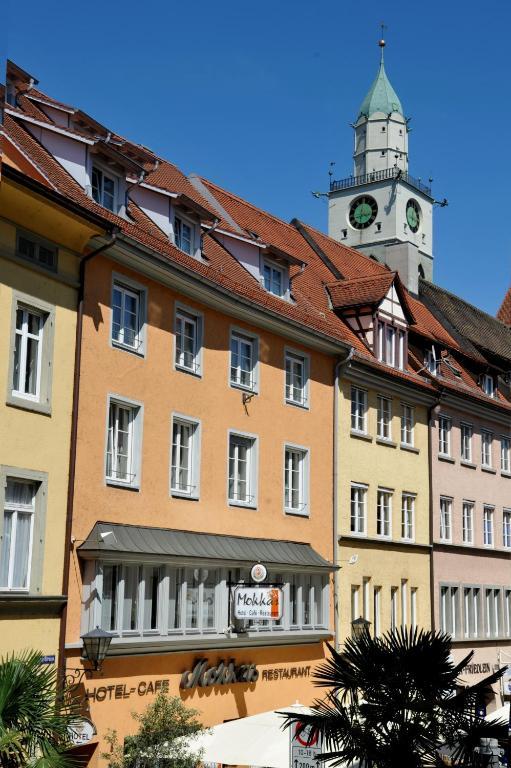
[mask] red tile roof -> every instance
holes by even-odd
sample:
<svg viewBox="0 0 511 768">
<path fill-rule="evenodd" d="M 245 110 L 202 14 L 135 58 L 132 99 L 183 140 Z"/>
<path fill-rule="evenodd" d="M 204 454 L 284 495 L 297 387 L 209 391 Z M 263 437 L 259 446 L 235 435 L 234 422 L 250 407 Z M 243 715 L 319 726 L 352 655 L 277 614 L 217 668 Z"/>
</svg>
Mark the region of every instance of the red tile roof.
<svg viewBox="0 0 511 768">
<path fill-rule="evenodd" d="M 176 267 L 271 313 L 336 342 L 354 346 L 356 357 L 375 369 L 431 390 L 436 386 L 428 374 L 417 375 L 416 371 L 424 369 L 420 358 L 411 353 L 408 371 L 399 371 L 377 361 L 372 353 L 344 321 L 332 309 L 329 296 L 335 306 L 346 306 L 350 302 L 376 303 L 385 295 L 395 279 L 414 324 L 410 329 L 411 335 L 418 340 L 434 341 L 450 351 L 454 365 L 461 370 L 458 378 L 443 360 L 438 380 L 444 386 L 470 393 L 478 398 L 487 399 L 478 386 L 476 376 L 457 358 L 467 353 L 423 303 L 406 292 L 396 275 L 383 265 L 300 222 L 289 224 L 266 212 L 212 182 L 202 179 L 208 194 L 192 183 L 175 165 L 157 156 L 144 147 L 112 134 L 121 144 L 118 151 L 141 156 L 147 172 L 145 183 L 163 190 L 185 196 L 216 215 L 223 210 L 227 213 L 219 224 L 224 231 L 244 235 L 262 246 L 267 245 L 290 256 L 302 265 L 290 264 L 291 302 L 268 293 L 229 250 L 229 240 L 221 242 L 214 232 L 204 237 L 203 259 L 194 258 L 176 248 L 164 233 L 133 201 L 129 202 L 127 219 L 120 217 L 94 202 L 60 164 L 34 137 L 23 123 L 22 113 L 48 123 L 52 121 L 27 96 L 20 96 L 19 109 L 5 116 L 5 131 L 18 150 L 31 159 L 38 173 L 43 175 L 56 190 L 104 219 L 106 224 L 117 226 L 122 234 L 151 249 Z M 33 88 L 35 97 L 69 108 Z"/>
<path fill-rule="evenodd" d="M 329 284 L 327 288 L 332 301 L 333 306 L 337 309 L 344 309 L 363 306 L 378 306 L 386 296 L 392 285 L 396 276 L 395 272 L 388 272 L 380 275 L 372 275 L 345 280 Z"/>
</svg>

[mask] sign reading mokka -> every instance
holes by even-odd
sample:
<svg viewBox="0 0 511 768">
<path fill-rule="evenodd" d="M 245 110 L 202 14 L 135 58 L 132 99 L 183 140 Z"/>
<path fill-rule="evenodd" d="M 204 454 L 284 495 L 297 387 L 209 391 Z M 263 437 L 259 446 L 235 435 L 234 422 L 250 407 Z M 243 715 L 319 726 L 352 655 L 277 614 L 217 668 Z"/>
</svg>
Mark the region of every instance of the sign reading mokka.
<svg viewBox="0 0 511 768">
<path fill-rule="evenodd" d="M 208 666 L 208 659 L 199 659 L 192 670 L 183 672 L 180 683 L 180 689 L 191 689 L 197 687 L 207 687 L 219 685 L 229 685 L 237 683 L 253 683 L 257 681 L 259 673 L 255 664 L 246 664 L 236 665 L 232 659 L 228 662 L 222 660 L 218 662 L 216 666 Z"/>
<path fill-rule="evenodd" d="M 278 587 L 258 585 L 252 587 L 238 586 L 234 592 L 234 615 L 236 619 L 255 620 L 280 620 L 282 616 L 282 608 L 283 604 L 282 593 L 282 589 Z"/>
</svg>

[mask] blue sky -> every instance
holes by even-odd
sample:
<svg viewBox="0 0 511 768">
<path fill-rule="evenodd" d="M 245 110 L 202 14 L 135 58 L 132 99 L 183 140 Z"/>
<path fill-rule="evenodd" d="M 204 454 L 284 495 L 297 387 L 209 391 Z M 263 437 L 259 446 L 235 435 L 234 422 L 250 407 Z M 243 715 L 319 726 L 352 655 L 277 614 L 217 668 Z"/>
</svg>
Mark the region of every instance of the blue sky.
<svg viewBox="0 0 511 768">
<path fill-rule="evenodd" d="M 509 41 L 511 26 L 511 4 L 499 1 L 452 3 L 433 0 L 423 6 L 403 1 L 354 3 L 341 0 L 260 0 L 250 3 L 231 0 L 179 2 L 172 0 L 63 2 L 59 0 L 24 0 L 22 18 L 12 2 L 7 54 L 40 80 L 40 87 L 56 98 L 78 106 L 118 132 L 144 144 L 176 163 L 185 173 L 196 171 L 286 220 L 296 216 L 326 231 L 327 210 L 325 201 L 312 198 L 311 190 L 327 190 L 329 162 L 335 161 L 335 177 L 342 178 L 351 172 L 352 131 L 349 125 L 377 70 L 379 25 L 383 18 L 387 26 L 386 69 L 411 121 L 410 173 L 425 179 L 432 175 L 434 196 L 449 199 L 449 207 L 435 210 L 435 281 L 494 314 L 511 280 L 511 117 Z"/>
</svg>

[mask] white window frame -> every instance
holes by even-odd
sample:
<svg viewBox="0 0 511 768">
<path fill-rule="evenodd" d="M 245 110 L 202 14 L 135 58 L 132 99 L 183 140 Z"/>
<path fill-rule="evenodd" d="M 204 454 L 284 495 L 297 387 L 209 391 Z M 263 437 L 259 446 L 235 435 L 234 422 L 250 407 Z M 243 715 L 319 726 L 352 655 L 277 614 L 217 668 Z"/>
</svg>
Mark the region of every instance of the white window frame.
<svg viewBox="0 0 511 768">
<path fill-rule="evenodd" d="M 308 410 L 310 407 L 310 357 L 306 353 L 290 348 L 285 348 L 284 361 L 284 400 L 286 404 L 302 408 Z M 294 388 L 288 381 L 288 361 L 291 367 L 290 376 L 292 376 L 292 366 L 297 365 L 302 365 L 302 378 L 303 382 L 302 397 L 298 399 L 292 397 Z"/>
<path fill-rule="evenodd" d="M 481 378 L 481 388 L 486 395 L 494 399 L 496 392 L 495 381 L 494 377 L 490 374 L 484 373 Z"/>
<path fill-rule="evenodd" d="M 257 435 L 247 433 L 233 429 L 228 431 L 227 448 L 227 502 L 229 506 L 235 506 L 256 509 L 258 504 L 258 454 L 259 440 Z M 230 453 L 231 439 L 238 438 L 249 442 L 248 446 L 247 475 L 247 481 L 248 491 L 246 500 L 240 500 L 230 496 Z"/>
<path fill-rule="evenodd" d="M 377 435 L 378 439 L 390 442 L 392 441 L 392 399 L 382 395 L 377 395 Z"/>
<path fill-rule="evenodd" d="M 377 490 L 377 499 L 376 534 L 378 538 L 390 539 L 392 536 L 392 511 L 393 491 L 390 489 L 379 487 Z"/>
<path fill-rule="evenodd" d="M 10 542 L 9 551 L 9 567 L 7 577 L 7 583 L 3 584 L 0 581 L 0 591 L 24 593 L 28 593 L 30 589 L 31 570 L 35 515 L 36 514 L 35 507 L 37 491 L 37 484 L 20 478 L 10 477 L 6 480 L 32 486 L 33 491 L 32 496 L 32 500 L 30 505 L 18 504 L 5 500 L 3 507 L 3 516 L 5 520 L 6 513 L 11 513 L 12 517 Z M 26 572 L 26 586 L 13 586 L 13 580 L 18 528 L 18 515 L 30 515 L 30 530 L 28 540 L 27 569 Z"/>
<path fill-rule="evenodd" d="M 391 321 L 379 316 L 377 318 L 377 352 L 378 360 L 390 366 L 400 370 L 405 370 L 407 362 L 407 329 L 399 325 L 395 324 Z"/>
<path fill-rule="evenodd" d="M 450 417 L 440 414 L 438 422 L 438 451 L 440 456 L 451 458 L 451 440 L 452 420 Z"/>
<path fill-rule="evenodd" d="M 442 633 L 450 634 L 452 638 L 458 638 L 460 630 L 459 588 L 458 585 L 440 584 L 440 604 L 439 608 L 440 616 L 440 629 Z"/>
<path fill-rule="evenodd" d="M 401 509 L 401 538 L 403 541 L 412 542 L 415 540 L 415 510 L 416 494 L 408 492 L 402 492 Z M 405 534 L 408 529 L 411 532 L 409 536 Z M 409 503 L 410 507 L 408 509 L 407 507 Z"/>
<path fill-rule="evenodd" d="M 481 466 L 488 469 L 493 469 L 493 433 L 488 430 L 481 430 Z"/>
<path fill-rule="evenodd" d="M 120 208 L 119 191 L 119 176 L 103 166 L 103 164 L 99 163 L 94 159 L 92 163 L 90 180 L 91 184 L 91 197 L 97 204 L 114 213 L 114 214 L 118 214 Z M 106 177 L 113 182 L 114 189 L 113 198 L 113 207 L 109 208 L 105 203 L 104 192 L 104 180 Z M 99 200 L 95 200 L 93 192 L 93 175 L 94 171 L 100 173 L 102 178 L 101 187 L 99 191 Z"/>
<path fill-rule="evenodd" d="M 382 589 L 381 586 L 375 586 L 373 590 L 373 608 L 374 630 L 374 636 L 379 637 L 381 633 L 381 593 Z"/>
<path fill-rule="evenodd" d="M 502 524 L 503 528 L 503 547 L 507 549 L 511 548 L 511 508 L 503 508 L 503 522 Z"/>
<path fill-rule="evenodd" d="M 401 405 L 401 446 L 414 447 L 415 427 L 415 407 L 403 402 Z"/>
<path fill-rule="evenodd" d="M 46 511 L 48 492 L 48 473 L 0 464 L 0 557 L 5 534 L 4 528 L 6 507 L 14 506 L 6 502 L 6 495 L 7 481 L 11 480 L 15 482 L 28 483 L 32 484 L 34 488 L 33 504 L 31 511 L 32 516 L 28 560 L 27 588 L 12 587 L 12 571 L 14 564 L 13 560 L 10 561 L 10 582 L 6 585 L 0 585 L 0 593 L 41 595 L 43 585 L 43 571 L 46 536 Z M 11 542 L 10 552 L 14 551 L 15 542 Z"/>
<path fill-rule="evenodd" d="M 467 500 L 463 500 L 462 505 L 462 542 L 466 545 L 474 545 L 474 509 L 475 507 L 474 502 Z"/>
<path fill-rule="evenodd" d="M 418 587 L 410 587 L 410 626 L 413 631 L 418 625 L 418 604 L 417 606 L 418 598 Z"/>
<path fill-rule="evenodd" d="M 468 639 L 471 638 L 476 638 L 480 636 L 481 616 L 481 590 L 479 586 L 463 585 L 463 610 L 464 632 L 464 637 Z"/>
<path fill-rule="evenodd" d="M 259 390 L 259 337 L 244 329 L 235 327 L 231 327 L 229 337 L 229 368 L 228 373 L 229 387 L 239 389 L 257 394 Z M 232 346 L 235 339 L 240 343 L 249 343 L 251 346 L 251 357 L 252 367 L 250 384 L 244 384 L 241 380 L 242 370 L 240 364 L 234 368 Z M 232 370 L 235 369 L 235 378 L 232 377 Z"/>
<path fill-rule="evenodd" d="M 495 545 L 495 533 L 494 529 L 495 509 L 492 505 L 483 505 L 483 545 L 492 549 Z"/>
<path fill-rule="evenodd" d="M 187 498 L 196 500 L 200 498 L 200 468 L 201 446 L 201 420 L 179 413 L 173 412 L 171 420 L 170 451 L 170 468 L 169 479 L 170 495 L 174 497 Z M 174 466 L 174 429 L 175 425 L 185 426 L 191 428 L 190 445 L 188 452 L 188 466 L 187 471 L 189 476 L 188 491 L 172 485 L 172 481 Z M 179 439 L 175 449 L 180 452 L 181 448 Z"/>
<path fill-rule="evenodd" d="M 189 218 L 185 216 L 179 211 L 174 210 L 173 215 L 173 237 L 175 246 L 184 253 L 193 257 L 196 253 L 196 247 L 195 243 L 196 235 L 196 224 Z M 178 237 L 177 227 L 176 222 L 179 221 L 182 229 L 183 224 L 190 228 L 190 251 L 185 250 L 178 241 L 181 237 Z"/>
<path fill-rule="evenodd" d="M 501 444 L 500 459 L 500 468 L 502 473 L 507 474 L 511 473 L 511 438 L 507 436 L 501 436 L 500 440 Z"/>
<path fill-rule="evenodd" d="M 453 501 L 452 497 L 441 496 L 439 505 L 440 515 L 440 542 L 451 543 L 452 541 L 452 511 Z"/>
<path fill-rule="evenodd" d="M 173 369 L 202 378 L 203 373 L 203 346 L 204 318 L 203 313 L 193 308 L 176 301 L 174 313 L 174 340 L 173 363 Z M 179 359 L 178 330 L 179 320 L 185 323 L 193 323 L 195 329 L 193 357 L 192 365 L 189 366 L 185 364 L 183 353 Z"/>
<path fill-rule="evenodd" d="M 499 637 L 501 634 L 502 619 L 501 600 L 502 588 L 490 586 L 485 588 L 484 596 L 485 598 L 485 611 L 486 637 Z"/>
<path fill-rule="evenodd" d="M 460 424 L 461 456 L 461 460 L 468 463 L 472 463 L 473 457 L 472 446 L 473 432 L 473 428 L 472 424 L 463 422 Z"/>
<path fill-rule="evenodd" d="M 105 483 L 110 486 L 125 487 L 139 490 L 141 483 L 142 449 L 143 415 L 144 405 L 139 401 L 131 400 L 113 393 L 107 395 L 105 448 L 104 455 L 104 473 Z M 109 476 L 107 473 L 108 461 L 110 410 L 111 405 L 132 410 L 133 415 L 130 422 L 129 469 L 127 479 L 116 478 L 113 474 Z"/>
<path fill-rule="evenodd" d="M 10 347 L 6 400 L 7 404 L 49 415 L 51 413 L 55 315 L 55 306 L 20 292 L 13 290 L 12 295 Z M 41 324 L 39 336 L 36 393 L 32 394 L 14 388 L 15 357 L 16 336 L 22 336 L 22 362 L 26 362 L 26 340 L 29 335 L 17 333 L 17 313 L 18 309 L 24 312 L 30 312 L 41 317 Z"/>
<path fill-rule="evenodd" d="M 436 349 L 433 344 L 432 349 L 427 349 L 425 353 L 424 364 L 430 374 L 436 377 L 438 375 L 440 366 L 441 358 L 437 357 L 436 353 Z"/>
<path fill-rule="evenodd" d="M 289 281 L 288 274 L 288 270 L 274 261 L 268 258 L 263 258 L 261 268 L 261 283 L 265 290 L 272 295 L 282 298 L 288 298 L 288 285 Z M 273 271 L 280 273 L 281 285 L 281 293 L 277 293 L 266 287 L 265 280 L 265 269 L 267 268 L 271 270 L 270 285 L 271 287 L 273 283 Z"/>
<path fill-rule="evenodd" d="M 397 586 L 391 586 L 390 591 L 390 632 L 395 632 L 398 628 L 398 595 L 399 591 Z"/>
<path fill-rule="evenodd" d="M 367 536 L 367 506 L 368 486 L 360 483 L 351 483 L 350 488 L 350 531 L 352 536 Z M 354 504 L 358 505 L 354 516 Z M 354 499 L 354 490 L 356 498 Z M 359 514 L 361 509 L 362 515 Z"/>
<path fill-rule="evenodd" d="M 145 357 L 146 353 L 146 326 L 147 288 L 140 284 L 123 275 L 114 273 L 112 277 L 111 308 L 111 317 L 110 338 L 111 346 L 117 348 Z M 135 344 L 128 344 L 122 339 L 114 339 L 114 294 L 116 290 L 121 291 L 123 296 L 128 295 L 135 297 L 137 304 L 136 331 Z M 123 309 L 124 303 L 121 303 L 121 314 L 123 314 Z"/>
<path fill-rule="evenodd" d="M 309 516 L 309 478 L 310 452 L 308 448 L 290 443 L 284 444 L 284 510 L 287 515 Z M 293 453 L 300 457 L 298 473 L 299 493 L 300 502 L 297 508 L 286 503 L 286 490 L 289 480 L 289 476 L 292 471 L 290 464 Z"/>
<path fill-rule="evenodd" d="M 351 386 L 351 432 L 358 434 L 367 435 L 367 431 L 368 395 L 367 391 L 359 387 Z M 359 428 L 358 424 L 362 424 L 362 428 Z"/>
</svg>

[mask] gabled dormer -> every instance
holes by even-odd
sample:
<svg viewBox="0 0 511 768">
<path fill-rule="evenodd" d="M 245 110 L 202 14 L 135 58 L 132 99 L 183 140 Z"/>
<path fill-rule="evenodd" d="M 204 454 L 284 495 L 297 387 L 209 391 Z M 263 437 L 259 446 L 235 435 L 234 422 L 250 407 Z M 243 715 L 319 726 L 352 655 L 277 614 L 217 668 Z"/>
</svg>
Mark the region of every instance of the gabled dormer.
<svg viewBox="0 0 511 768">
<path fill-rule="evenodd" d="M 404 288 L 396 271 L 382 274 L 338 281 L 327 286 L 332 306 L 336 313 L 343 318 L 354 332 L 367 346 L 380 361 L 396 368 L 405 369 L 407 364 L 408 338 L 408 327 L 415 322 Z"/>
<path fill-rule="evenodd" d="M 294 265 L 303 269 L 305 264 L 302 260 L 272 245 L 265 245 L 260 251 L 260 281 L 265 290 L 274 295 L 286 300 L 290 300 L 290 267 Z"/>
</svg>

